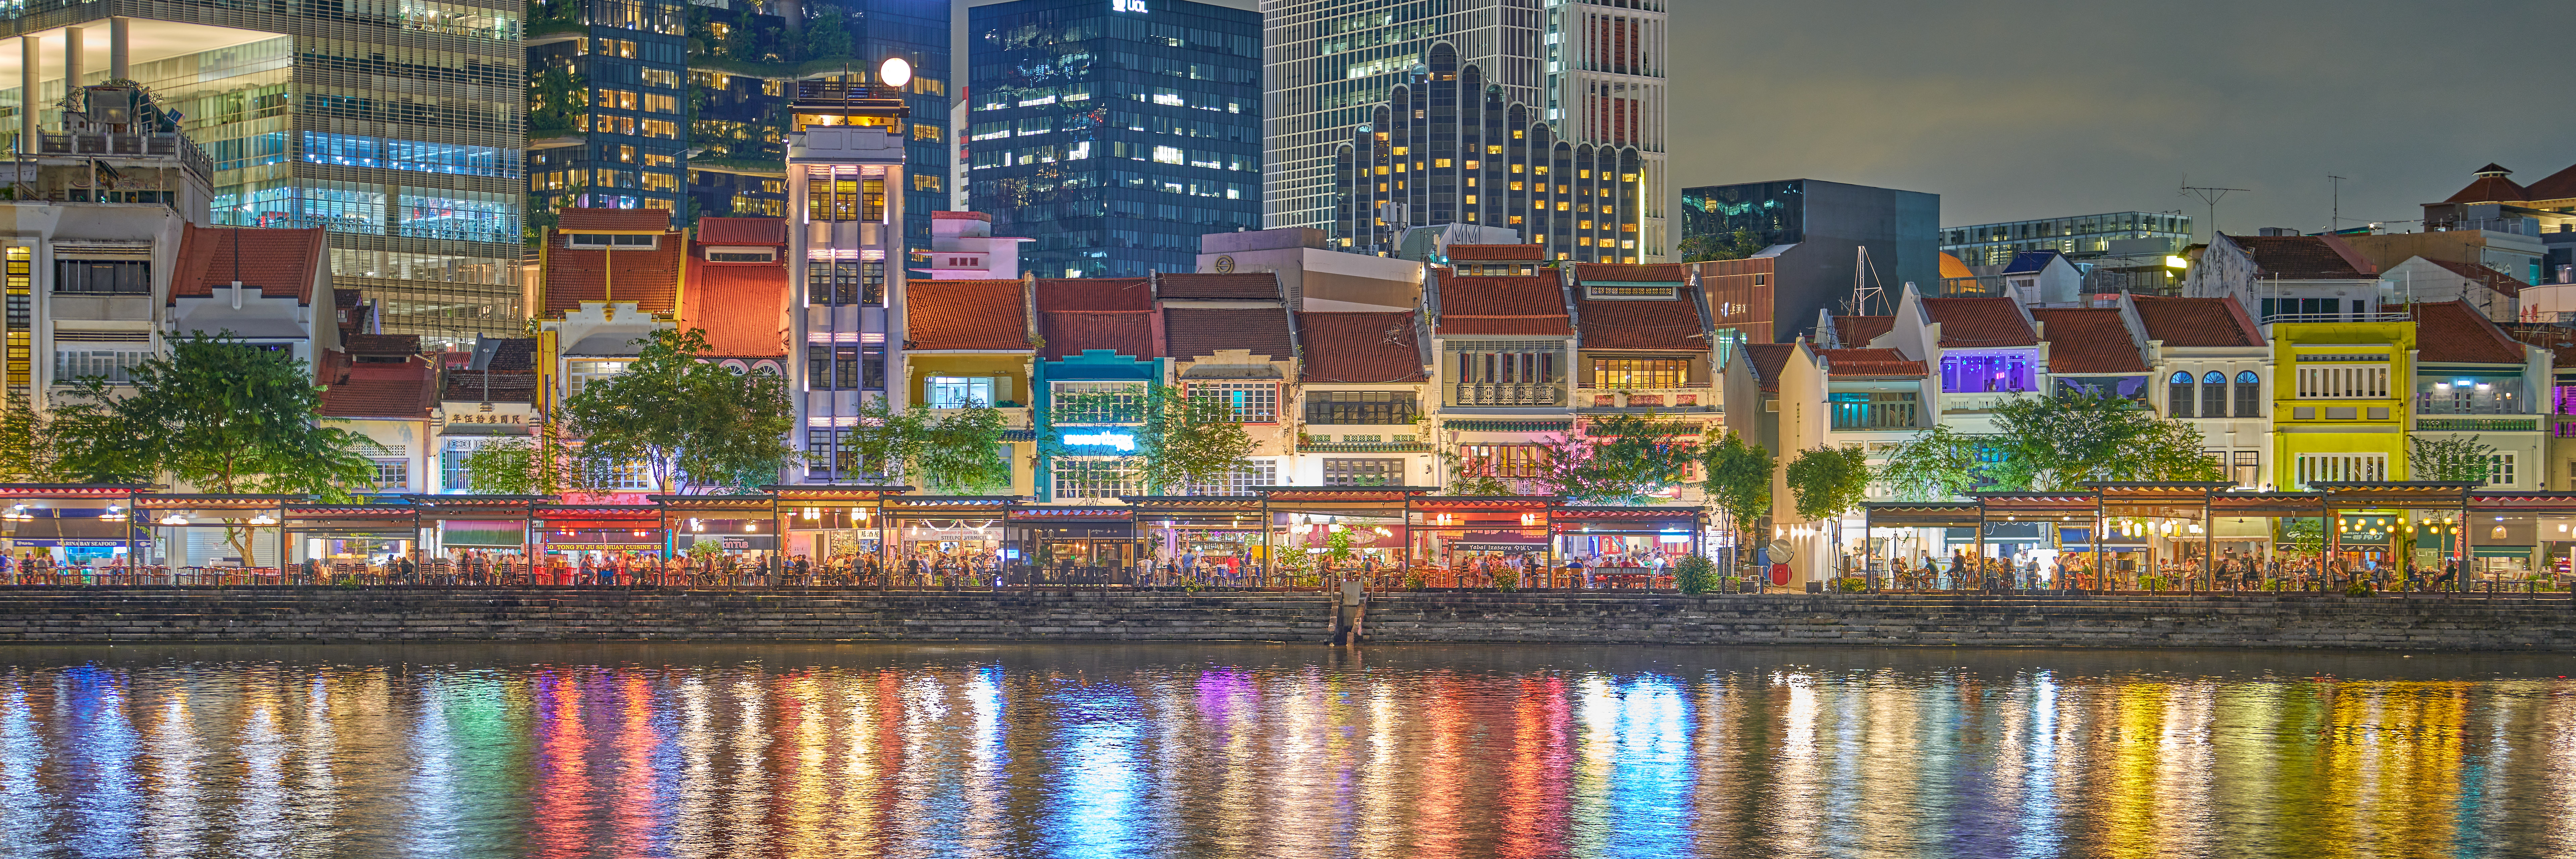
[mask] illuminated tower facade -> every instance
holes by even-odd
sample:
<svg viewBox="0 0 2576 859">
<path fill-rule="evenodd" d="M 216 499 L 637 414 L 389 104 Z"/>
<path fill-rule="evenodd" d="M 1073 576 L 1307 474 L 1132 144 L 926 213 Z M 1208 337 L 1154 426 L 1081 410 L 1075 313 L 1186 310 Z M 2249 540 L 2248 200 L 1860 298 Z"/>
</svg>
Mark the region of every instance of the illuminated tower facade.
<svg viewBox="0 0 2576 859">
<path fill-rule="evenodd" d="M 823 483 L 855 483 L 882 465 L 861 462 L 847 443 L 865 403 L 888 396 L 887 378 L 900 378 L 900 357 L 887 332 L 902 330 L 903 228 L 910 111 L 902 95 L 911 73 L 906 60 L 887 59 L 871 85 L 809 80 L 796 83 L 786 151 L 792 327 L 789 367 L 807 459 L 801 481 Z"/>
</svg>

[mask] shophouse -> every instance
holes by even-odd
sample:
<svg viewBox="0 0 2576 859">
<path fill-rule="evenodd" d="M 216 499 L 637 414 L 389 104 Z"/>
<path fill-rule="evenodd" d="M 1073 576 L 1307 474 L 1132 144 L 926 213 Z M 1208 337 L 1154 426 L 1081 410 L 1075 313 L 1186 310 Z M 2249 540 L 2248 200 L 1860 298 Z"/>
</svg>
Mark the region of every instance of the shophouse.
<svg viewBox="0 0 2576 859">
<path fill-rule="evenodd" d="M 503 439 L 531 439 L 540 421 L 536 338 L 478 338 L 463 366 L 442 369 L 438 400 L 430 419 L 438 471 L 433 482 L 422 491 L 449 494 L 474 492 L 465 461 L 481 446 Z"/>
<path fill-rule="evenodd" d="M 2288 235 L 2239 236 L 2220 233 L 2199 253 L 2183 283 L 2182 296 L 2207 298 L 2232 297 L 2253 314 L 2258 323 L 2289 322 L 2367 322 L 2378 318 L 2383 306 L 2403 300 L 2362 254 L 2340 237 Z"/>
<path fill-rule="evenodd" d="M 2408 480 L 2405 437 L 2413 422 L 2407 382 L 2414 377 L 2417 326 L 2401 317 L 2399 321 L 2273 322 L 2268 328 L 2277 383 L 2272 386 L 2273 451 L 2271 485 L 2282 490 L 2305 491 L 2311 482 Z"/>
<path fill-rule="evenodd" d="M 1282 476 L 1292 471 L 1291 455 L 1297 451 L 1293 419 L 1279 407 L 1289 400 L 1288 384 L 1296 377 L 1300 347 L 1282 286 L 1273 272 L 1241 272 L 1232 274 L 1165 273 L 1152 276 L 1166 349 L 1182 392 L 1196 402 L 1214 404 L 1245 428 L 1257 446 L 1235 473 L 1222 480 L 1187 488 L 1189 494 L 1241 495 L 1284 482 Z"/>
<path fill-rule="evenodd" d="M 678 319 L 680 328 L 701 330 L 708 344 L 702 358 L 742 372 L 766 372 L 785 379 L 788 365 L 788 326 L 789 273 L 785 253 L 785 223 L 781 218 L 701 218 L 691 238 Z"/>
<path fill-rule="evenodd" d="M 2247 489 L 2266 489 L 2274 485 L 2265 460 L 2272 449 L 2272 349 L 2253 319 L 2233 298 L 2180 298 L 2123 294 L 2120 309 L 2144 337 L 2150 380 L 2143 393 L 2166 416 L 2189 421 L 2201 432 L 2207 449 L 2223 468 L 2226 478 Z"/>
<path fill-rule="evenodd" d="M 2405 305 L 2398 308 L 2415 322 L 2416 341 L 2411 390 L 2413 421 L 2408 431 L 2423 439 L 2468 438 L 2493 448 L 2485 483 L 2499 489 L 2536 489 L 2544 487 L 2551 421 L 2546 392 L 2554 372 L 2553 352 L 2514 340 L 2465 300 L 2440 303 Z"/>
<path fill-rule="evenodd" d="M 1719 421 L 1714 330 L 1700 291 L 1689 286 L 1687 266 L 1675 264 L 1638 265 L 1576 262 L 1557 269 L 1569 273 L 1579 337 L 1573 409 L 1588 424 L 1609 415 L 1653 416 L 1656 430 L 1681 439 L 1697 439 Z M 1675 486 L 1666 492 L 1670 499 L 1696 501 L 1701 496 L 1696 487 Z"/>
<path fill-rule="evenodd" d="M 1004 454 L 1014 466 L 1010 486 L 970 492 L 966 487 L 923 486 L 925 494 L 1032 494 L 1029 471 L 1031 415 L 1030 385 L 1037 353 L 1037 322 L 1032 312 L 1035 284 L 1025 279 L 915 280 L 904 282 L 901 302 L 907 309 L 904 347 L 906 376 L 898 386 L 903 403 L 929 408 L 934 416 L 945 418 L 966 407 L 991 407 L 1001 411 L 1007 433 Z M 898 483 L 881 463 L 857 462 L 854 453 L 843 447 L 842 459 L 824 470 L 810 461 L 808 467 L 844 482 Z M 868 380 L 846 380 L 865 388 Z"/>
<path fill-rule="evenodd" d="M 1540 477 L 1539 444 L 1575 432 L 1570 391 L 1576 339 L 1566 281 L 1550 269 L 1537 276 L 1458 276 L 1435 270 L 1427 296 L 1440 400 L 1439 434 L 1462 474 L 1502 478 L 1523 494 L 1547 494 L 1535 479 Z"/>
<path fill-rule="evenodd" d="M 317 382 L 322 379 L 323 355 L 341 348 L 323 231 L 317 229 L 206 228 L 188 225 L 180 247 L 166 309 L 168 338 L 226 333 L 243 342 L 287 353 L 315 370 Z M 58 278 L 125 276 L 132 269 L 99 259 L 72 266 L 56 265 Z"/>
<path fill-rule="evenodd" d="M 374 464 L 375 480 L 366 490 L 378 495 L 434 492 L 437 454 L 431 419 L 440 401 L 436 369 L 419 352 L 421 339 L 416 335 L 347 334 L 341 352 L 326 353 L 325 384 L 319 411 L 325 424 L 347 429 L 365 437 L 358 450 Z"/>
<path fill-rule="evenodd" d="M 1908 360 L 1922 361 L 1940 377 L 1940 400 L 1934 412 L 1936 419 L 1969 434 L 1993 433 L 1992 413 L 2003 401 L 2045 392 L 2046 351 L 2029 310 L 2017 299 L 2000 297 L 1927 298 L 1910 286 L 1900 297 L 1889 332 L 1868 342 L 1896 350 Z"/>
<path fill-rule="evenodd" d="M 837 465 L 848 462 L 843 438 L 869 400 L 901 395 L 884 389 L 885 379 L 908 379 L 899 345 L 890 352 L 888 332 L 904 330 L 901 301 L 889 302 L 905 278 L 905 206 L 915 195 L 905 192 L 910 109 L 901 90 L 885 86 L 797 81 L 787 130 L 788 258 L 790 267 L 789 342 L 805 345 L 805 352 L 790 352 L 789 385 L 797 398 L 798 425 L 809 461 Z M 835 482 L 839 473 L 814 475 L 809 469 L 798 481 Z M 890 58 L 876 80 L 900 85 L 884 73 L 901 71 Z"/>
<path fill-rule="evenodd" d="M 1437 425 L 1439 399 L 1431 384 L 1433 356 L 1425 347 L 1418 313 L 1306 312 L 1296 316 L 1305 357 L 1301 359 L 1294 414 L 1302 419 L 1296 429 L 1300 457 L 1293 478 L 1283 482 L 1301 486 L 1433 486 L 1442 479 L 1431 427 Z"/>
</svg>

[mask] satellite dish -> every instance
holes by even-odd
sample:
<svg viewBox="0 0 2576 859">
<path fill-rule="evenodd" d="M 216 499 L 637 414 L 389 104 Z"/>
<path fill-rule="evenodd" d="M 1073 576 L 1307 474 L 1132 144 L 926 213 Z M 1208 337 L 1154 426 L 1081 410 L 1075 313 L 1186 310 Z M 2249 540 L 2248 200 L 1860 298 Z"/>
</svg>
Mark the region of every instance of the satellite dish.
<svg viewBox="0 0 2576 859">
<path fill-rule="evenodd" d="M 912 75 L 911 65 L 902 57 L 890 57 L 880 65 L 879 77 L 882 84 L 892 88 L 900 89 L 908 85 Z"/>
</svg>

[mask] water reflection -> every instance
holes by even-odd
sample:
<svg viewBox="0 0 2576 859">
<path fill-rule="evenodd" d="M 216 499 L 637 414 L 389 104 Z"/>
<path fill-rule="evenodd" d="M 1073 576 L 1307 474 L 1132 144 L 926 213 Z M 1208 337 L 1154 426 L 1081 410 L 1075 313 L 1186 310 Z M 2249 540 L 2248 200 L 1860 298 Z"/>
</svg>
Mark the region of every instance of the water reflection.
<svg viewBox="0 0 2576 859">
<path fill-rule="evenodd" d="M 1325 648 L 1199 646 L 562 646 L 18 648 L 0 652 L 0 856 L 734 856 L 1914 856 L 2549 855 L 2576 851 L 2576 698 L 2563 657 L 2105 653 L 1485 648 Z"/>
</svg>

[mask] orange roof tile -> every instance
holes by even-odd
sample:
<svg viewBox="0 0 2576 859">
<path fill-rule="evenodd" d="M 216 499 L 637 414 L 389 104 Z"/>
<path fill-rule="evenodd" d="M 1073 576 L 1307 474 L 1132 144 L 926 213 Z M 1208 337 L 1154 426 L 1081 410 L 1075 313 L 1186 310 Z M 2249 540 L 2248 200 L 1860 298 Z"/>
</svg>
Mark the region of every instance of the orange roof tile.
<svg viewBox="0 0 2576 859">
<path fill-rule="evenodd" d="M 787 355 L 787 304 L 790 274 L 782 263 L 709 263 L 694 257 L 689 260 L 691 274 L 680 322 L 684 328 L 704 329 L 709 356 L 732 357 L 779 357 Z"/>
<path fill-rule="evenodd" d="M 2470 184 L 2444 201 L 2450 203 L 2518 202 L 2530 199 L 2526 188 L 2505 178 L 2511 171 L 2492 163 L 2476 171 L 2477 176 Z"/>
<path fill-rule="evenodd" d="M 1297 316 L 1305 358 L 1300 372 L 1304 382 L 1375 383 L 1425 382 L 1414 312 L 1305 312 Z"/>
<path fill-rule="evenodd" d="M 2468 363 L 2521 364 L 2526 360 L 2523 345 L 2506 334 L 2491 321 L 2464 301 L 2455 300 L 2449 302 L 2400 305 L 2398 309 L 2413 318 L 2417 325 L 2418 360 L 2431 363 Z"/>
<path fill-rule="evenodd" d="M 696 238 L 699 243 L 709 245 L 740 246 L 782 246 L 786 245 L 785 220 L 776 218 L 704 217 L 699 220 Z"/>
<path fill-rule="evenodd" d="M 1217 350 L 1244 349 L 1255 355 L 1265 355 L 1282 360 L 1295 357 L 1289 329 L 1289 317 L 1285 308 L 1264 307 L 1239 309 L 1164 308 L 1166 347 L 1172 358 L 1187 359 L 1213 355 Z"/>
<path fill-rule="evenodd" d="M 1027 339 L 1028 321 L 1021 280 L 913 280 L 906 285 L 906 348 L 913 350 L 1019 350 L 1032 348 Z"/>
<path fill-rule="evenodd" d="M 1842 378 L 1920 378 L 1928 374 L 1925 363 L 1907 359 L 1895 349 L 1879 348 L 1816 349 L 1816 353 L 1824 359 L 1830 376 Z M 1785 352 L 1781 360 L 1785 363 Z"/>
<path fill-rule="evenodd" d="M 2265 345 L 2266 341 L 2254 322 L 2232 298 L 2192 298 L 2131 295 L 2147 337 L 2173 347 L 2240 347 Z"/>
<path fill-rule="evenodd" d="M 2117 309 L 2034 309 L 2030 313 L 2041 325 L 2050 345 L 2049 370 L 2054 373 L 2145 373 L 2147 367 Z"/>
<path fill-rule="evenodd" d="M 1872 340 L 1893 330 L 1895 317 L 1891 315 L 1881 316 L 1833 316 L 1838 338 L 1845 348 L 1856 349 L 1865 347 Z"/>
<path fill-rule="evenodd" d="M 1044 358 L 1055 360 L 1078 355 L 1087 350 L 1106 350 L 1133 358 L 1159 357 L 1153 346 L 1153 326 L 1156 313 L 1150 310 L 1084 311 L 1046 310 L 1041 314 L 1042 334 L 1045 341 Z"/>
<path fill-rule="evenodd" d="M 1688 266 L 1680 264 L 1637 264 L 1577 263 L 1576 267 L 1577 281 L 1583 283 L 1652 282 L 1681 282 L 1687 279 Z"/>
<path fill-rule="evenodd" d="M 322 393 L 319 413 L 327 417 L 362 418 L 425 419 L 436 402 L 435 372 L 426 362 L 416 360 L 400 363 L 344 365 Z M 334 353 L 333 361 L 343 361 L 345 357 Z"/>
<path fill-rule="evenodd" d="M 1707 351 L 1709 344 L 1697 304 L 1686 298 L 1675 300 L 1587 300 L 1577 293 L 1577 315 L 1580 324 L 1583 349 L 1621 349 Z"/>
<path fill-rule="evenodd" d="M 2012 299 L 1996 297 L 1922 298 L 1922 305 L 1928 321 L 1942 324 L 1942 347 L 1949 348 L 1987 348 L 2037 345 L 2037 337 Z"/>
<path fill-rule="evenodd" d="M 2529 200 L 2552 200 L 2576 198 L 2576 165 L 2572 165 L 2525 187 Z"/>
<path fill-rule="evenodd" d="M 1149 280 L 1142 278 L 1073 278 L 1069 279 L 1037 279 L 1036 284 L 1036 299 L 1039 309 L 1046 311 L 1150 311 L 1155 306 Z"/>
<path fill-rule="evenodd" d="M 323 228 L 285 229 L 221 227 L 203 227 L 192 224 L 185 226 L 169 295 L 173 303 L 180 297 L 215 297 L 218 285 L 226 287 L 237 279 L 248 287 L 258 288 L 263 297 L 295 296 L 301 305 L 312 303 L 314 284 L 328 271 Z"/>
<path fill-rule="evenodd" d="M 1759 389 L 1764 392 L 1777 393 L 1779 388 L 1779 380 L 1788 360 L 1797 347 L 1796 343 L 1747 343 L 1742 345 L 1748 356 L 1748 368 L 1757 381 Z"/>
<path fill-rule="evenodd" d="M 552 317 L 577 308 L 584 301 L 633 302 L 644 312 L 665 313 L 673 310 L 685 253 L 676 232 L 667 232 L 653 249 L 575 249 L 568 246 L 572 232 L 558 230 L 548 238 L 543 275 L 544 316 Z M 622 210 L 566 210 L 571 211 L 626 211 Z"/>
<path fill-rule="evenodd" d="M 2365 269 L 2366 263 L 2356 264 L 2357 258 L 2340 252 L 2335 246 L 2335 240 L 2322 236 L 2238 236 L 2230 234 L 2226 237 L 2245 251 L 2259 268 L 2259 277 L 2309 280 L 2366 279 L 2373 273 Z"/>
<path fill-rule="evenodd" d="M 1572 333 L 1560 290 L 1552 277 L 1530 276 L 1471 276 L 1442 278 L 1439 288 L 1441 314 L 1436 323 L 1441 334 L 1522 335 L 1544 335 L 1561 336 Z"/>
</svg>

